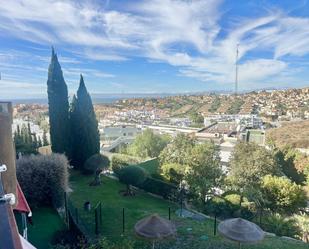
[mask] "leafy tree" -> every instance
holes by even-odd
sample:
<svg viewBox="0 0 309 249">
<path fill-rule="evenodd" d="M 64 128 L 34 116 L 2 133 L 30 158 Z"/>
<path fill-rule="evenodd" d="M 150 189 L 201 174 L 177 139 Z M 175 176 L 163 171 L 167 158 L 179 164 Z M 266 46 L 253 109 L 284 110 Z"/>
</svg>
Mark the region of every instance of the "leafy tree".
<svg viewBox="0 0 309 249">
<path fill-rule="evenodd" d="M 186 165 L 190 154 L 192 149 L 195 144 L 195 139 L 194 139 L 189 136 L 182 133 L 179 133 L 162 151 L 159 156 L 160 161 L 161 165 L 168 163 L 176 163 L 182 165 Z"/>
<path fill-rule="evenodd" d="M 286 147 L 282 149 L 276 148 L 274 150 L 274 154 L 278 164 L 280 167 L 282 171 L 287 177 L 293 181 L 298 184 L 302 184 L 305 180 L 304 169 L 305 166 L 300 165 L 307 160 L 303 157 L 292 148 L 288 147 Z M 309 165 L 309 160 L 308 163 Z"/>
<path fill-rule="evenodd" d="M 144 158 L 151 157 L 151 158 L 156 157 L 158 157 L 160 153 L 164 148 L 167 144 L 169 140 L 169 137 L 165 135 L 160 135 L 154 134 L 152 130 L 148 129 L 146 129 L 142 134 L 137 135 L 133 143 L 129 146 L 128 150 L 130 154 Z"/>
<path fill-rule="evenodd" d="M 202 144 L 196 144 L 191 151 L 191 153 L 188 162 L 189 169 L 187 174 L 185 178 L 187 182 L 190 187 L 190 191 L 194 193 L 195 195 L 200 197 L 200 199 L 204 204 L 206 195 L 213 194 L 214 188 L 219 187 L 222 181 L 223 172 L 221 166 L 219 152 L 219 148 L 215 144 L 210 142 L 207 142 Z"/>
<path fill-rule="evenodd" d="M 87 159 L 86 163 L 85 161 L 84 169 L 84 173 L 87 174 L 94 174 L 94 181 L 89 184 L 92 186 L 96 186 L 101 184 L 101 181 L 100 176 L 103 170 L 108 168 L 110 163 L 109 159 L 105 156 L 100 154 L 96 154 Z"/>
<path fill-rule="evenodd" d="M 163 175 L 172 183 L 174 183 L 179 184 L 184 177 L 188 166 L 179 164 L 177 163 L 166 163 L 161 166 L 161 170 Z"/>
<path fill-rule="evenodd" d="M 105 156 L 101 154 L 96 154 L 87 159 L 86 163 L 85 161 L 84 169 L 84 173 L 88 174 L 92 174 L 96 172 L 99 169 L 104 170 L 102 169 L 107 169 L 109 166 L 110 162 L 108 158 L 108 157 Z"/>
<path fill-rule="evenodd" d="M 306 195 L 302 187 L 292 182 L 288 179 L 284 177 L 280 177 L 268 175 L 262 178 L 261 186 L 262 194 L 267 203 L 266 207 L 275 212 L 284 213 L 295 213 L 298 209 L 306 206 Z"/>
<path fill-rule="evenodd" d="M 119 175 L 119 181 L 124 183 L 125 185 L 126 183 L 127 189 L 125 195 L 133 195 L 133 193 L 131 189 L 131 185 L 137 185 L 141 184 L 146 180 L 146 176 L 147 176 L 146 172 L 143 168 L 136 166 L 127 166 L 120 170 Z"/>
<path fill-rule="evenodd" d="M 64 153 L 68 156 L 71 156 L 70 150 L 70 146 L 69 117 L 69 110 L 68 93 L 67 86 L 64 80 L 62 71 L 56 54 L 52 48 L 52 54 L 48 72 L 47 88 L 48 90 L 49 115 L 50 127 L 50 137 L 51 141 L 52 151 L 56 153 Z"/>
<path fill-rule="evenodd" d="M 73 99 L 70 112 L 70 119 L 72 139 L 72 163 L 75 167 L 79 168 L 83 168 L 85 161 L 91 156 L 100 152 L 100 138 L 99 134 L 98 125 L 91 98 L 88 92 L 84 83 L 83 77 L 81 74 L 80 80 L 80 84 L 77 93 L 77 97 L 74 96 Z"/>
<path fill-rule="evenodd" d="M 204 118 L 202 114 L 195 112 L 194 112 L 190 114 L 190 119 L 193 123 L 193 127 L 194 126 L 200 127 L 204 125 Z"/>
<path fill-rule="evenodd" d="M 259 187 L 260 182 L 265 175 L 272 174 L 280 174 L 277 164 L 272 153 L 263 147 L 259 146 L 254 143 L 241 142 L 236 145 L 231 157 L 230 164 L 230 171 L 227 178 L 227 182 L 229 186 L 238 191 L 239 191 L 242 196 L 247 193 Z"/>
<path fill-rule="evenodd" d="M 37 141 L 36 134 L 32 134 L 30 127 L 30 125 L 27 125 L 27 128 L 23 123 L 22 128 L 21 130 L 18 124 L 17 129 L 14 135 L 15 151 L 16 149 L 17 154 L 21 153 L 22 155 L 37 154 L 37 149 L 39 146 L 38 142 Z"/>
</svg>

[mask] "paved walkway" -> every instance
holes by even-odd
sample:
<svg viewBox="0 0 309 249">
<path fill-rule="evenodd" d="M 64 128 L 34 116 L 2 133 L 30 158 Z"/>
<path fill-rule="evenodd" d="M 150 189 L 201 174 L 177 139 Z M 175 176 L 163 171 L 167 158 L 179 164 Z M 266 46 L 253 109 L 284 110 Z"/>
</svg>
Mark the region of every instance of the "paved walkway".
<svg viewBox="0 0 309 249">
<path fill-rule="evenodd" d="M 185 217 L 186 218 L 190 218 L 194 220 L 201 221 L 202 221 L 206 220 L 206 216 L 201 214 L 190 211 L 186 209 L 182 209 L 182 212 L 181 209 L 177 209 L 179 210 L 176 210 L 176 214 L 179 216 Z"/>
</svg>

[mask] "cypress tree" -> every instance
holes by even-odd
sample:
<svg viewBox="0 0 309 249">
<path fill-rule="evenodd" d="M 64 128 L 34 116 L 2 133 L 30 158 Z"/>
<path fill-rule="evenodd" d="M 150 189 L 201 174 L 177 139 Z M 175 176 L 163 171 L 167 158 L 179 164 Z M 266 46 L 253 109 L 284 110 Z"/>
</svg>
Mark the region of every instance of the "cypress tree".
<svg viewBox="0 0 309 249">
<path fill-rule="evenodd" d="M 48 91 L 49 112 L 50 126 L 50 131 L 51 147 L 53 152 L 60 153 L 64 153 L 68 156 L 70 156 L 69 114 L 69 110 L 68 93 L 67 86 L 64 80 L 63 74 L 56 54 L 52 47 L 52 52 L 51 61 L 49 66 L 47 83 Z"/>
<path fill-rule="evenodd" d="M 49 143 L 47 139 L 46 131 L 44 129 L 43 134 L 43 141 L 42 145 L 45 146 L 49 145 Z"/>
<path fill-rule="evenodd" d="M 28 140 L 31 145 L 33 141 L 32 137 L 32 134 L 30 126 L 30 123 L 28 123 L 27 126 L 28 131 L 27 132 Z"/>
<path fill-rule="evenodd" d="M 42 143 L 41 137 L 39 135 L 38 138 L 38 143 L 37 141 L 38 148 L 42 147 L 43 144 Z"/>
<path fill-rule="evenodd" d="M 70 118 L 72 137 L 72 164 L 78 168 L 82 168 L 86 160 L 93 155 L 99 153 L 100 149 L 100 138 L 98 128 L 98 123 L 95 114 L 91 98 L 86 88 L 82 75 L 81 74 L 79 87 L 77 93 L 77 97 L 74 96 L 71 107 Z"/>
</svg>

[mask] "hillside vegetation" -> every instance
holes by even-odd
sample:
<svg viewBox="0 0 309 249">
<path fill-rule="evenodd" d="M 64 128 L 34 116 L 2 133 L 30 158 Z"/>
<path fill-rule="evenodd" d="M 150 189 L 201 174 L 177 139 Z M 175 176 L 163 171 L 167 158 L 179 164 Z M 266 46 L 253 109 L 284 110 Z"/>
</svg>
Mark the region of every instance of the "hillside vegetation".
<svg viewBox="0 0 309 249">
<path fill-rule="evenodd" d="M 281 127 L 268 130 L 266 134 L 267 140 L 271 140 L 275 142 L 275 143 L 278 147 L 282 147 L 288 144 L 289 145 L 295 148 L 309 148 L 309 121 L 307 120 L 305 121 L 291 122 L 287 122 L 283 123 Z"/>
</svg>

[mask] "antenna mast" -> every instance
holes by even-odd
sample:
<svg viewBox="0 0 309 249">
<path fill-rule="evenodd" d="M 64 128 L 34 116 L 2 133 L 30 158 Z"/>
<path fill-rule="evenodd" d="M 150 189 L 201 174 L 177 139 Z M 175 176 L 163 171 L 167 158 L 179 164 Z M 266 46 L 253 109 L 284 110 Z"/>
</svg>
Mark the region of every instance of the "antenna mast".
<svg viewBox="0 0 309 249">
<path fill-rule="evenodd" d="M 235 95 L 239 94 L 238 93 L 238 62 L 239 48 L 239 44 L 238 42 L 236 49 L 236 53 L 235 68 Z"/>
</svg>

